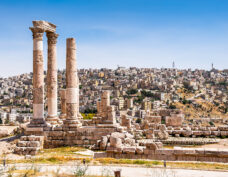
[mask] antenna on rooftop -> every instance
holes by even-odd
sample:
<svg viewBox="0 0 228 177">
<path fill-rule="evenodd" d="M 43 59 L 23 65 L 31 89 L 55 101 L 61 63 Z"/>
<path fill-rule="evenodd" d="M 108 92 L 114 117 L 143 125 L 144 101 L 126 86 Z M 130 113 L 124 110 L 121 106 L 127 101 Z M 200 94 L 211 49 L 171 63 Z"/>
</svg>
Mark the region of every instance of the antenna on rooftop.
<svg viewBox="0 0 228 177">
<path fill-rule="evenodd" d="M 175 62 L 173 61 L 172 66 L 173 70 L 175 67 Z"/>
</svg>

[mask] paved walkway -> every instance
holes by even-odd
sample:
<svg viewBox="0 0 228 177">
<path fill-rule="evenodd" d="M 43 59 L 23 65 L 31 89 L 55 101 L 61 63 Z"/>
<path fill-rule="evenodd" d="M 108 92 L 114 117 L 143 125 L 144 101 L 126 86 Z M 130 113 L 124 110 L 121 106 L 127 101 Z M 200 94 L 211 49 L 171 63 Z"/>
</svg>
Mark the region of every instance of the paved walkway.
<svg viewBox="0 0 228 177">
<path fill-rule="evenodd" d="M 121 176 L 126 177 L 228 177 L 228 172 L 213 171 L 197 170 L 176 169 L 151 168 L 135 167 L 131 167 L 111 166 L 89 166 L 87 172 L 87 174 L 96 175 L 102 175 L 106 176 L 110 175 L 114 175 L 114 170 L 116 170 L 120 169 L 121 171 Z M 52 171 L 59 171 L 59 174 L 64 173 L 72 173 L 72 174 L 76 171 L 77 167 L 77 165 L 73 166 L 69 165 L 47 165 L 41 164 L 43 165 L 36 165 L 36 168 L 40 169 L 41 172 Z M 29 169 L 29 165 L 21 164 L 16 166 L 18 170 L 19 169 Z"/>
</svg>

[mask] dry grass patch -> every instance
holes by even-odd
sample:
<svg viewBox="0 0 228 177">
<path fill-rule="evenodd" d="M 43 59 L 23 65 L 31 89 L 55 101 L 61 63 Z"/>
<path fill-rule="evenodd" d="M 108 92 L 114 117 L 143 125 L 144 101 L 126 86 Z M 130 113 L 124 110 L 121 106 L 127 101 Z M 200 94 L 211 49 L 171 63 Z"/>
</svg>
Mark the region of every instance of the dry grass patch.
<svg viewBox="0 0 228 177">
<path fill-rule="evenodd" d="M 218 163 L 214 163 L 198 162 L 167 162 L 167 166 L 172 168 L 176 168 L 193 169 L 210 170 L 228 170 L 228 164 Z"/>
<path fill-rule="evenodd" d="M 44 149 L 37 155 L 48 155 L 52 154 L 61 155 L 72 155 L 76 153 L 74 152 L 83 151 L 85 150 L 85 148 L 80 147 L 76 147 L 72 146 L 74 147 L 63 147 L 48 149 Z"/>
<path fill-rule="evenodd" d="M 53 156 L 45 157 L 45 156 L 33 158 L 31 159 L 12 160 L 8 160 L 7 163 L 10 164 L 26 163 L 35 164 L 62 164 L 68 162 L 78 161 L 79 162 L 83 162 L 84 159 L 86 160 L 86 163 L 90 163 L 92 160 L 91 158 L 83 158 L 71 156 L 59 156 L 55 155 L 57 156 Z"/>
<path fill-rule="evenodd" d="M 126 159 L 122 159 L 106 158 L 99 158 L 95 160 L 102 164 L 126 164 L 141 165 L 162 165 L 163 163 L 158 161 L 144 160 L 138 160 Z"/>
<path fill-rule="evenodd" d="M 194 169 L 211 170 L 228 170 L 228 164 L 222 163 L 215 163 L 197 162 L 166 162 L 168 168 L 177 168 L 190 169 Z M 99 158 L 95 160 L 102 164 L 121 164 L 138 165 L 142 165 L 148 167 L 155 167 L 162 166 L 164 165 L 164 161 L 160 161 L 144 160 L 139 160 L 123 159 L 105 158 Z"/>
</svg>

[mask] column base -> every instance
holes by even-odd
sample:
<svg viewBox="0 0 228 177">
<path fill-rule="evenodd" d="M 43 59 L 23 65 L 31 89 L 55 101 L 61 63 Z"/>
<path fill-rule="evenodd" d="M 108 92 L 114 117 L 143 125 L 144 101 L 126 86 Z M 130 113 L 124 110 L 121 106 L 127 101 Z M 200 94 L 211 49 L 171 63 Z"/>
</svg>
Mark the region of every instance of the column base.
<svg viewBox="0 0 228 177">
<path fill-rule="evenodd" d="M 82 123 L 77 119 L 65 119 L 64 121 L 63 119 L 64 128 L 71 129 L 82 127 Z"/>
<path fill-rule="evenodd" d="M 44 134 L 44 128 L 48 126 L 47 125 L 44 118 L 33 118 L 27 126 L 25 130 L 25 135 L 32 135 L 43 136 Z"/>
<path fill-rule="evenodd" d="M 62 114 L 58 117 L 61 119 L 66 119 L 66 114 Z"/>
<path fill-rule="evenodd" d="M 33 118 L 29 121 L 31 122 L 26 126 L 31 128 L 38 127 L 46 127 L 47 126 L 46 122 L 44 118 Z"/>
<path fill-rule="evenodd" d="M 57 116 L 53 116 L 52 118 L 52 116 L 48 116 L 46 119 L 46 122 L 52 125 L 54 125 L 58 124 L 59 118 Z"/>
</svg>

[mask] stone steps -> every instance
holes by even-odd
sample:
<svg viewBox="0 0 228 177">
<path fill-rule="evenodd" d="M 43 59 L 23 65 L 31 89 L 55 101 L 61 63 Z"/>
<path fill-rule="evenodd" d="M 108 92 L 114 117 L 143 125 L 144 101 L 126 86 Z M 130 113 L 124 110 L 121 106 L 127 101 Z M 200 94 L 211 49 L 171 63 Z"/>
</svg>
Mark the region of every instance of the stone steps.
<svg viewBox="0 0 228 177">
<path fill-rule="evenodd" d="M 18 141 L 17 146 L 14 151 L 14 153 L 21 155 L 36 155 L 39 151 L 39 150 L 43 149 L 44 137 L 42 136 L 38 136 L 32 135 L 30 136 L 21 136 L 20 140 Z"/>
</svg>

